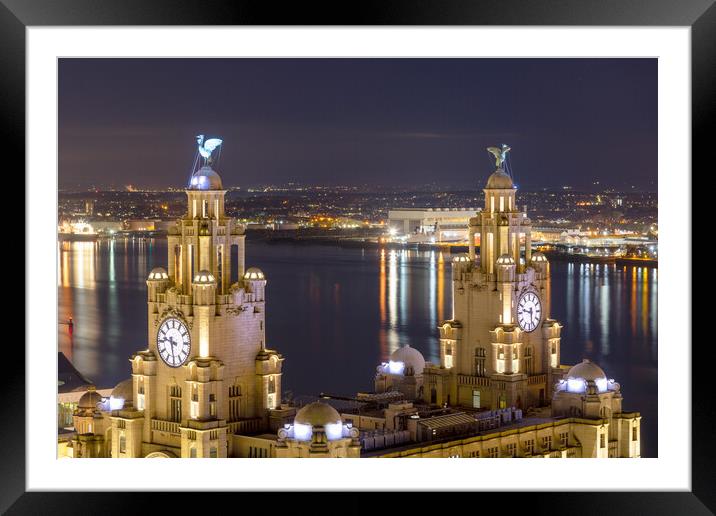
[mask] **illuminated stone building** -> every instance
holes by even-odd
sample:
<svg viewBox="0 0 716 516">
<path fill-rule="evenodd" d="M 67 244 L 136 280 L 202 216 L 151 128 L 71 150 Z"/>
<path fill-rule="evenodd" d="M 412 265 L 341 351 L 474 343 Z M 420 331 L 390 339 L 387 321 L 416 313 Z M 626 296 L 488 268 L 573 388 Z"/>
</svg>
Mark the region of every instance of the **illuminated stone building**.
<svg viewBox="0 0 716 516">
<path fill-rule="evenodd" d="M 550 406 L 526 410 L 513 406 L 491 410 L 482 408 L 437 406 L 401 392 L 399 376 L 411 377 L 410 370 L 422 356 L 415 349 L 409 348 L 401 354 L 393 354 L 389 363 L 380 365 L 393 368 L 391 383 L 396 389 L 375 393 L 358 393 L 355 398 L 339 398 L 311 403 L 300 409 L 292 423 L 286 423 L 278 432 L 251 436 L 236 436 L 241 448 L 238 456 L 296 458 L 311 457 L 422 458 L 639 458 L 641 449 L 641 417 L 638 412 L 623 412 L 620 385 L 608 377 L 598 365 L 586 360 L 566 370 L 564 377 L 555 383 Z M 352 400 L 352 408 L 334 409 L 330 404 L 345 399 Z M 378 378 L 386 373 L 379 371 Z"/>
<path fill-rule="evenodd" d="M 206 164 L 194 174 L 187 192 L 188 212 L 168 233 L 168 268 L 154 268 L 147 279 L 148 346 L 130 359 L 132 378 L 118 384 L 107 399 L 91 388 L 80 398 L 73 416 L 76 435 L 65 452 L 68 457 L 246 457 L 250 458 L 367 457 L 454 457 L 477 458 L 518 457 L 640 457 L 641 414 L 623 411 L 620 385 L 588 359 L 572 367 L 560 365 L 560 323 L 550 318 L 550 269 L 545 255 L 530 252 L 531 222 L 515 205 L 515 187 L 501 167 L 490 176 L 485 189 L 486 207 L 469 220 L 469 252 L 453 259 L 453 318 L 440 324 L 440 364 L 427 363 L 419 351 L 407 345 L 394 351 L 387 362 L 379 365 L 374 379 L 375 393 L 357 393 L 352 408 L 338 410 L 324 399 L 297 409 L 281 404 L 282 356 L 265 345 L 265 275 L 257 268 L 244 269 L 244 230 L 224 214 L 224 193 L 219 175 Z"/>
<path fill-rule="evenodd" d="M 431 404 L 496 409 L 511 406 L 523 408 L 545 405 L 551 397 L 551 385 L 564 373 L 560 366 L 560 323 L 550 318 L 550 270 L 546 256 L 531 251 L 531 222 L 526 213 L 517 210 L 516 191 L 510 176 L 499 167 L 488 179 L 485 189 L 485 207 L 469 220 L 469 253 L 455 256 L 452 264 L 453 318 L 440 325 L 440 364 L 427 364 L 423 372 L 423 400 Z M 475 250 L 479 240 L 479 253 Z"/>
<path fill-rule="evenodd" d="M 466 240 L 468 234 L 467 229 L 467 221 L 476 212 L 475 208 L 403 208 L 388 211 L 388 225 L 390 232 L 396 239 L 411 242 L 433 243 L 438 242 L 460 242 Z"/>
<path fill-rule="evenodd" d="M 104 457 L 226 457 L 234 454 L 234 437 L 238 434 L 277 429 L 292 411 L 280 409 L 283 356 L 265 346 L 265 276 L 258 268 L 244 268 L 244 229 L 224 213 L 224 195 L 221 178 L 208 164 L 194 172 L 186 192 L 188 203 L 186 215 L 168 231 L 168 267 L 152 269 L 147 280 L 148 347 L 131 357 L 131 386 L 122 405 L 106 411 L 81 407 L 108 423 L 109 432 L 95 438 L 109 440 Z M 96 429 L 79 426 L 78 436 L 96 434 Z M 88 413 L 81 421 L 92 417 Z"/>
<path fill-rule="evenodd" d="M 467 407 L 444 407 L 427 404 L 421 400 L 408 401 L 396 399 L 381 407 L 364 406 L 357 410 L 341 413 L 342 420 L 358 428 L 362 457 L 498 458 L 505 457 L 562 458 L 636 458 L 641 456 L 641 415 L 637 412 L 623 412 L 620 385 L 607 377 L 602 368 L 587 360 L 566 370 L 565 376 L 553 386 L 551 406 L 525 411 L 514 406 L 492 410 Z"/>
</svg>

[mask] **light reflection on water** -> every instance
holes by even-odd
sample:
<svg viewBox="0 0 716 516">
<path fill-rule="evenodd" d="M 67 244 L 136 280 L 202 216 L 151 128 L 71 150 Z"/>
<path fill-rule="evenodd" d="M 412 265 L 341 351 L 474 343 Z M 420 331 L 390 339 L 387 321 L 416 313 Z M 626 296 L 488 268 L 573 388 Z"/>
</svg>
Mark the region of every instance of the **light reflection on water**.
<svg viewBox="0 0 716 516">
<path fill-rule="evenodd" d="M 246 266 L 258 266 L 267 274 L 267 346 L 277 348 L 286 358 L 284 388 L 297 394 L 316 394 L 322 391 L 345 394 L 371 389 L 375 367 L 401 345 L 408 344 L 419 349 L 429 361 L 439 361 L 437 324 L 452 316 L 451 270 L 450 255 L 437 251 L 359 249 L 287 244 L 270 244 L 248 241 Z M 575 363 L 586 357 L 595 360 L 622 385 L 625 410 L 639 410 L 643 417 L 643 456 L 656 456 L 657 376 L 657 270 L 629 266 L 623 267 L 552 261 L 552 316 L 563 323 L 562 354 L 563 363 Z M 146 347 L 146 277 L 152 268 L 166 265 L 166 240 L 123 239 L 114 241 L 58 243 L 58 295 L 60 324 L 72 316 L 75 323 L 72 335 L 65 323 L 58 326 L 59 347 L 83 374 L 102 386 L 111 386 L 130 376 L 129 355 Z"/>
</svg>

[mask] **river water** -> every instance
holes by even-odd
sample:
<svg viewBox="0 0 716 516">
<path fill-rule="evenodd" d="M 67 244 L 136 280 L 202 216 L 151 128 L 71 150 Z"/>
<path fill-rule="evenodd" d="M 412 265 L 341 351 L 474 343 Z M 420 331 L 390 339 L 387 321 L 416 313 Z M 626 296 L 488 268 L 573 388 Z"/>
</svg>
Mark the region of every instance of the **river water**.
<svg viewBox="0 0 716 516">
<path fill-rule="evenodd" d="M 260 267 L 267 276 L 266 345 L 285 355 L 283 389 L 297 395 L 313 395 L 323 392 L 346 395 L 371 388 L 375 367 L 400 345 L 408 344 L 420 350 L 428 361 L 439 362 L 437 325 L 452 315 L 451 274 L 450 255 L 435 251 L 360 249 L 330 246 L 247 241 L 246 265 Z M 642 457 L 657 456 L 657 269 L 632 266 L 597 265 L 554 261 L 552 265 L 552 317 L 562 322 L 562 362 L 569 365 L 590 357 L 622 385 L 625 410 L 642 413 Z M 71 335 L 66 324 L 58 325 L 59 350 L 65 353 L 78 370 L 101 387 L 109 387 L 130 376 L 130 354 L 147 347 L 146 278 L 152 267 L 167 265 L 166 239 L 126 239 L 58 243 L 58 298 L 60 324 L 71 315 L 75 324 Z"/>
</svg>

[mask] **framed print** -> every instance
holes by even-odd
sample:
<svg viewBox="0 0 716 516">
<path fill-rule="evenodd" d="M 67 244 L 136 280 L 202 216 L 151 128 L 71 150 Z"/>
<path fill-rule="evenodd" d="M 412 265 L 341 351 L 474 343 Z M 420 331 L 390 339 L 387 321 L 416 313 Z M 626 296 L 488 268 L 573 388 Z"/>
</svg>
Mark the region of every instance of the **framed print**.
<svg viewBox="0 0 716 516">
<path fill-rule="evenodd" d="M 169 5 L 162 2 L 91 7 L 86 2 L 4 2 L 0 5 L 3 129 L 8 151 L 7 180 L 25 171 L 26 307 L 25 374 L 17 356 L 7 356 L 10 388 L 2 508 L 14 512 L 77 512 L 90 500 L 98 507 L 133 507 L 121 493 L 91 494 L 96 491 L 352 491 L 356 505 L 361 491 L 434 491 L 437 498 L 456 491 L 523 492 L 514 502 L 540 512 L 581 503 L 600 510 L 706 514 L 714 510 L 712 448 L 708 443 L 713 414 L 704 380 L 713 353 L 708 345 L 692 347 L 691 170 L 707 161 L 716 71 L 712 43 L 716 12 L 711 1 L 597 3 L 521 2 L 368 3 L 351 18 L 311 6 L 271 12 L 243 3 Z M 570 458 L 560 461 L 500 460 L 508 458 Z"/>
</svg>

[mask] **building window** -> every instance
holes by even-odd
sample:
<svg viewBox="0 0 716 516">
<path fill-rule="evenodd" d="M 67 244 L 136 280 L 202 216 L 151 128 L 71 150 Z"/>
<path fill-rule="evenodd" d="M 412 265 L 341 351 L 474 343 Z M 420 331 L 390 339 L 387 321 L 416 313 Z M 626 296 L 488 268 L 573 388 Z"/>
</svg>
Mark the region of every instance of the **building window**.
<svg viewBox="0 0 716 516">
<path fill-rule="evenodd" d="M 126 453 L 126 438 L 124 434 L 121 434 L 119 440 L 119 452 L 122 453 Z"/>
<path fill-rule="evenodd" d="M 637 441 L 637 431 L 638 433 L 637 427 L 635 424 L 632 428 L 632 441 Z"/>
<path fill-rule="evenodd" d="M 211 447 L 210 450 L 210 458 L 217 458 L 217 448 L 215 447 Z"/>
<path fill-rule="evenodd" d="M 551 348 L 551 352 L 550 363 L 551 367 L 555 368 L 559 367 L 558 360 L 557 348 L 557 344 L 556 342 L 552 342 L 550 346 Z"/>
<path fill-rule="evenodd" d="M 504 394 L 500 394 L 498 400 L 498 405 L 500 409 L 502 409 L 506 408 L 506 401 L 505 396 Z"/>
<path fill-rule="evenodd" d="M 272 394 L 276 392 L 275 378 L 274 376 L 270 376 L 268 382 L 268 394 Z"/>
<path fill-rule="evenodd" d="M 437 395 L 436 388 L 432 387 L 434 388 L 431 388 L 431 396 L 430 400 L 431 404 L 436 404 L 437 402 Z"/>
<path fill-rule="evenodd" d="M 217 253 L 216 260 L 216 269 L 217 273 L 216 278 L 219 290 L 223 295 L 223 245 L 216 245 L 216 252 Z"/>
<path fill-rule="evenodd" d="M 600 434 L 600 448 L 604 448 L 605 446 L 605 436 L 602 432 L 602 434 Z"/>
<path fill-rule="evenodd" d="M 481 398 L 481 394 L 479 390 L 473 390 L 472 392 L 473 404 L 473 408 L 480 408 Z"/>
<path fill-rule="evenodd" d="M 240 404 L 241 398 L 241 389 L 239 385 L 234 385 L 229 387 L 229 421 L 237 421 L 241 416 Z"/>
<path fill-rule="evenodd" d="M 187 267 L 187 271 L 189 278 L 190 283 L 195 274 L 194 265 L 194 244 L 188 244 L 188 249 L 187 260 L 188 262 Z"/>
<path fill-rule="evenodd" d="M 475 348 L 474 363 L 474 372 L 475 376 L 486 377 L 486 349 L 481 347 Z"/>
<path fill-rule="evenodd" d="M 170 411 L 169 415 L 171 421 L 176 422 L 180 422 L 182 418 L 182 389 L 178 385 L 170 386 Z"/>
<path fill-rule="evenodd" d="M 212 417 L 216 417 L 216 398 L 214 394 L 210 394 L 209 397 L 209 402 L 210 416 Z"/>
<path fill-rule="evenodd" d="M 534 441 L 535 440 L 532 439 L 524 441 L 523 447 L 526 453 L 531 454 L 535 453 L 534 452 Z"/>
<path fill-rule="evenodd" d="M 510 443 L 506 445 L 506 457 L 511 457 L 513 458 L 517 456 L 517 448 L 516 443 Z"/>
<path fill-rule="evenodd" d="M 194 419 L 199 417 L 199 402 L 198 387 L 195 383 L 191 385 L 190 410 L 190 418 Z"/>
<path fill-rule="evenodd" d="M 190 451 L 190 458 L 196 458 L 197 456 L 197 451 L 195 447 L 193 446 L 191 446 Z"/>
<path fill-rule="evenodd" d="M 499 458 L 499 447 L 492 447 L 488 448 L 488 457 L 491 458 Z"/>
<path fill-rule="evenodd" d="M 543 436 L 542 439 L 542 448 L 545 450 L 551 450 L 552 446 L 552 436 L 550 435 L 548 436 Z"/>
<path fill-rule="evenodd" d="M 176 285 L 182 283 L 182 249 L 180 245 L 175 245 L 174 250 L 174 279 Z"/>
<path fill-rule="evenodd" d="M 566 447 L 568 446 L 569 434 L 568 432 L 558 434 L 560 435 L 560 446 L 562 447 Z"/>
<path fill-rule="evenodd" d="M 505 373 L 505 359 L 504 346 L 500 345 L 497 349 L 496 364 L 496 369 L 498 373 Z"/>
<path fill-rule="evenodd" d="M 469 457 L 472 458 L 479 458 L 480 456 L 480 452 L 478 449 L 477 451 L 473 451 L 469 452 Z"/>
<path fill-rule="evenodd" d="M 453 367 L 453 353 L 451 344 L 446 343 L 445 348 L 444 360 L 444 364 L 445 368 L 449 369 Z"/>
<path fill-rule="evenodd" d="M 527 346 L 524 350 L 524 359 L 525 373 L 528 375 L 534 375 L 533 356 L 532 346 Z"/>
</svg>

